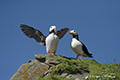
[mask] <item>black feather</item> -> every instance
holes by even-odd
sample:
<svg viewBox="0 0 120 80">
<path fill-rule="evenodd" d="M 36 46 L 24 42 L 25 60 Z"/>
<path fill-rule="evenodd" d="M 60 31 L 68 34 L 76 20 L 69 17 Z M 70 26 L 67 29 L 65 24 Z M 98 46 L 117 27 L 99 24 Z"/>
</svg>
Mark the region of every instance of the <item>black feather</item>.
<svg viewBox="0 0 120 80">
<path fill-rule="evenodd" d="M 56 34 L 59 38 L 60 40 L 64 35 L 69 29 L 70 28 L 65 28 L 63 29 L 62 29 L 56 32 Z"/>
<path fill-rule="evenodd" d="M 39 44 L 40 42 L 40 44 L 45 46 L 46 45 L 45 42 L 46 37 L 42 34 L 43 33 L 38 30 L 26 25 L 22 24 L 21 23 L 20 27 L 23 33 L 30 38 L 34 38 Z"/>
</svg>

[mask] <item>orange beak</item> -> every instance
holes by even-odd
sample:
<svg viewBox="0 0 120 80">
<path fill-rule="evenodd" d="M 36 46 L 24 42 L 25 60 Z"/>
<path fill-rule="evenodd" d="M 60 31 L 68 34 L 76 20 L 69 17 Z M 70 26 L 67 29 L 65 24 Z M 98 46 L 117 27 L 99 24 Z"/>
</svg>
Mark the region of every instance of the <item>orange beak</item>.
<svg viewBox="0 0 120 80">
<path fill-rule="evenodd" d="M 72 34 L 70 30 L 69 33 L 70 34 L 72 35 L 73 33 Z"/>
<path fill-rule="evenodd" d="M 56 30 L 58 28 L 55 26 L 54 30 Z"/>
</svg>

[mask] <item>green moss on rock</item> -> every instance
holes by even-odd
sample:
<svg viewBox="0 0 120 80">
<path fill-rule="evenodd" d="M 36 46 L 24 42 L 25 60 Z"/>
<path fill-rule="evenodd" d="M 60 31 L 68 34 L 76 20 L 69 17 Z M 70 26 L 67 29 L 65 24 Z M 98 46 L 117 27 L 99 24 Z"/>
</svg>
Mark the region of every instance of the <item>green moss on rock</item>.
<svg viewBox="0 0 120 80">
<path fill-rule="evenodd" d="M 50 71 L 50 72 L 57 73 L 61 73 L 65 72 L 70 73 L 75 73 L 80 71 L 80 69 L 76 66 L 78 62 L 79 64 L 80 62 L 81 61 L 73 60 L 69 60 L 65 58 L 59 56 L 55 56 L 56 59 L 61 62 L 61 63 L 57 65 L 52 67 Z"/>
<path fill-rule="evenodd" d="M 120 65 L 119 63 L 113 64 L 101 64 L 95 61 L 96 60 L 91 60 L 83 59 L 82 61 L 73 59 L 69 59 L 69 60 L 65 58 L 59 56 L 55 56 L 56 59 L 62 63 L 56 66 L 54 66 L 53 72 L 60 72 L 58 71 L 62 72 L 75 73 L 80 71 L 80 68 L 79 70 L 78 66 L 84 68 L 89 68 L 90 73 L 87 74 L 86 77 L 88 76 L 89 79 L 95 79 L 93 80 L 100 79 L 113 79 L 111 80 L 115 79 L 117 80 L 117 79 L 119 80 L 120 78 L 119 74 L 120 76 Z"/>
<path fill-rule="evenodd" d="M 61 62 L 60 64 L 52 66 L 50 69 L 50 71 L 51 75 L 47 77 L 43 78 L 39 78 L 35 80 L 42 80 L 40 79 L 45 80 L 49 80 L 47 79 L 51 80 L 70 80 L 68 79 L 64 77 L 61 77 L 60 74 L 65 72 L 66 73 L 77 73 L 81 72 L 80 66 L 82 69 L 87 68 L 88 68 L 90 72 L 89 71 L 87 75 L 86 73 L 86 78 L 84 79 L 89 80 L 120 80 L 120 65 L 119 63 L 113 64 L 101 64 L 95 61 L 96 60 L 91 60 L 83 59 L 82 61 L 74 59 L 70 58 L 72 59 L 68 59 L 60 56 L 54 56 L 55 58 L 56 59 Z M 71 80 L 75 80 L 73 79 L 74 78 L 70 79 Z M 57 76 L 54 76 L 55 73 Z"/>
<path fill-rule="evenodd" d="M 50 76 L 46 77 L 41 77 L 34 80 L 74 80 L 74 78 L 72 78 L 68 79 L 59 75 L 55 76 L 52 74 Z"/>
</svg>

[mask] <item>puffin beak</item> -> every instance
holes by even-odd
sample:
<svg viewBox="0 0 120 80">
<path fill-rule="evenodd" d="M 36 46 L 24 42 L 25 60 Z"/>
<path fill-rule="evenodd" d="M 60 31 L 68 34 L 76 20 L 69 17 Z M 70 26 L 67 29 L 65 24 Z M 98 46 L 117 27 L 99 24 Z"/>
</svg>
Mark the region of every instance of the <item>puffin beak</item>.
<svg viewBox="0 0 120 80">
<path fill-rule="evenodd" d="M 57 28 L 55 25 L 54 32 Z"/>
<path fill-rule="evenodd" d="M 70 35 L 74 35 L 73 34 L 70 30 L 69 33 Z"/>
</svg>

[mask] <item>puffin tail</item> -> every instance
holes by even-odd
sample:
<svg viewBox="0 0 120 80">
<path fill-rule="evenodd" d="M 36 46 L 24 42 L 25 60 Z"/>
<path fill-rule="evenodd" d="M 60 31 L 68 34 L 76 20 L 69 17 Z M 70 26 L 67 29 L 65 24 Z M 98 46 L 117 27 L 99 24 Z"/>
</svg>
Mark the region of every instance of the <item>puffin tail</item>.
<svg viewBox="0 0 120 80">
<path fill-rule="evenodd" d="M 89 52 L 89 57 L 92 58 L 93 58 L 92 54 L 90 53 Z"/>
</svg>

